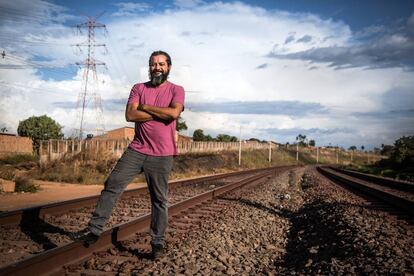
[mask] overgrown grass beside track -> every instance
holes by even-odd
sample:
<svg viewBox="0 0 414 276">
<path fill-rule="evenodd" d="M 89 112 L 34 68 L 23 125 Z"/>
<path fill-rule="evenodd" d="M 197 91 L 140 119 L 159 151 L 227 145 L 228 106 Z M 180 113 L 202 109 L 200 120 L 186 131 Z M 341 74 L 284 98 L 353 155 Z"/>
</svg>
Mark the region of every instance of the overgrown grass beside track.
<svg viewBox="0 0 414 276">
<path fill-rule="evenodd" d="M 262 168 L 272 166 L 277 166 L 299 164 L 316 164 L 316 151 L 301 149 L 299 156 L 299 162 L 296 161 L 296 150 L 288 149 L 283 147 L 277 150 L 272 150 L 271 159 L 269 163 L 269 151 L 264 149 L 260 150 L 242 150 L 241 166 L 238 165 L 239 156 L 237 151 L 231 151 L 218 153 L 196 153 L 179 155 L 175 159 L 173 168 L 170 179 L 174 179 L 185 178 L 218 173 L 222 173 L 239 170 Z M 103 184 L 107 176 L 115 165 L 117 160 L 103 153 L 91 154 L 83 153 L 76 156 L 48 163 L 44 165 L 37 164 L 26 169 L 22 166 L 28 159 L 25 157 L 16 157 L 7 160 L 9 161 L 0 164 L 0 172 L 5 179 L 14 180 L 16 176 L 23 174 L 29 174 L 32 179 L 58 182 L 88 184 Z M 319 155 L 319 163 L 332 164 L 336 164 L 336 156 L 335 151 L 321 151 Z M 344 153 L 339 153 L 338 158 L 339 164 L 346 164 L 350 162 L 349 156 L 345 156 Z M 359 165 L 367 162 L 367 158 L 355 156 L 353 161 Z M 133 182 L 139 182 L 145 180 L 141 173 Z"/>
</svg>

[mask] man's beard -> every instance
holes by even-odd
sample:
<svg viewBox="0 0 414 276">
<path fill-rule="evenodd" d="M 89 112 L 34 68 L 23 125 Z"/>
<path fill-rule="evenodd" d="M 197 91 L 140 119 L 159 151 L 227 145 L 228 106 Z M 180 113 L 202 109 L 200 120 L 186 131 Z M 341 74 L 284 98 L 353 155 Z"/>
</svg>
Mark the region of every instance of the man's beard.
<svg viewBox="0 0 414 276">
<path fill-rule="evenodd" d="M 150 72 L 150 76 L 151 84 L 154 86 L 158 86 L 167 80 L 169 73 L 169 69 L 166 73 L 160 71 L 154 72 Z M 157 75 L 155 74 L 159 72 L 161 72 L 161 74 Z"/>
</svg>

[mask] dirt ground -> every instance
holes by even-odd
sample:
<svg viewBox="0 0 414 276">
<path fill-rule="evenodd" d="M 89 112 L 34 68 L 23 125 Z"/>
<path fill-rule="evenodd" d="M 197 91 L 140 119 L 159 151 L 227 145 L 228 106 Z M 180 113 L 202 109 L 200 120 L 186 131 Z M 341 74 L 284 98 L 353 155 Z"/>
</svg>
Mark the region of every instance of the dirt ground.
<svg viewBox="0 0 414 276">
<path fill-rule="evenodd" d="M 35 193 L 0 193 L 0 211 L 8 211 L 40 205 L 68 200 L 78 198 L 90 196 L 99 194 L 104 187 L 101 185 L 92 185 L 72 184 L 53 182 L 35 180 L 35 184 L 40 186 L 40 190 Z M 127 189 L 131 189 L 146 186 L 146 183 L 131 183 Z"/>
<path fill-rule="evenodd" d="M 52 203 L 95 195 L 99 195 L 104 185 L 92 185 L 74 184 L 36 180 L 33 183 L 40 186 L 40 190 L 35 193 L 0 193 L 0 212 L 5 211 L 10 211 L 19 209 L 32 207 L 45 204 Z M 128 185 L 127 190 L 146 186 L 146 182 L 141 182 L 137 183 L 132 183 Z M 184 178 L 171 180 L 170 183 L 177 182 L 175 181 L 190 179 L 195 177 L 188 177 L 190 178 Z M 196 175 L 196 177 L 208 176 L 212 174 Z M 49 196 L 53 194 L 53 197 Z"/>
</svg>

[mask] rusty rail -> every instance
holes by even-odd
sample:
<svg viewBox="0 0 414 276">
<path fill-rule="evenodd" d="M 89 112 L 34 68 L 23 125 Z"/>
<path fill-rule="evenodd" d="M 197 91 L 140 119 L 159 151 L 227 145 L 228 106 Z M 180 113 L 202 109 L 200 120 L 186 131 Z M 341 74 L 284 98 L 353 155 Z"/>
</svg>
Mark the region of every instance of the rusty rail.
<svg viewBox="0 0 414 276">
<path fill-rule="evenodd" d="M 63 266 L 80 261 L 97 251 L 105 250 L 118 242 L 126 239 L 132 235 L 148 228 L 150 223 L 150 214 L 148 214 L 126 223 L 118 225 L 104 232 L 96 243 L 86 248 L 81 241 L 75 242 L 46 251 L 37 255 L 0 269 L 0 275 L 20 275 L 24 276 L 31 275 L 61 275 Z M 183 211 L 200 204 L 214 199 L 218 196 L 244 186 L 261 180 L 277 172 L 284 171 L 296 166 L 283 166 L 264 169 L 261 170 L 261 174 L 246 178 L 240 181 L 229 184 L 209 191 L 173 205 L 169 207 L 169 217 L 179 214 Z"/>
<path fill-rule="evenodd" d="M 95 205 L 100 195 L 95 195 L 71 200 L 54 203 L 27 208 L 6 212 L 0 213 L 0 225 L 15 224 L 20 223 L 23 217 L 28 218 L 27 217 L 44 219 L 46 214 L 55 215 L 68 212 L 70 210 L 84 207 L 93 206 Z M 216 180 L 228 177 L 258 172 L 262 170 L 266 170 L 266 167 L 261 169 L 257 169 L 227 173 L 201 177 L 195 179 L 179 180 L 168 183 L 173 187 L 184 185 Z M 142 187 L 124 191 L 121 197 L 121 199 L 148 193 L 147 187 Z"/>
<path fill-rule="evenodd" d="M 414 218 L 414 202 L 412 201 L 395 195 L 367 185 L 360 180 L 354 176 L 350 176 L 339 172 L 330 168 L 320 166 L 316 169 L 322 174 L 335 182 L 349 186 L 354 189 L 368 196 L 373 197 L 387 203 L 397 209 Z M 372 184 L 378 184 L 375 182 L 371 181 Z"/>
</svg>

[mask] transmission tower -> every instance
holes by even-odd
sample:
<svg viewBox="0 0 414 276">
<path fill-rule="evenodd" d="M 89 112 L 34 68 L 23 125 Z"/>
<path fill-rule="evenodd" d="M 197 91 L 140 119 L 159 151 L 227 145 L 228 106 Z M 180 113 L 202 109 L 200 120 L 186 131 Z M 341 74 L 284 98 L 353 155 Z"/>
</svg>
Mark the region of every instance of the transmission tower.
<svg viewBox="0 0 414 276">
<path fill-rule="evenodd" d="M 86 131 L 91 132 L 95 135 L 99 135 L 104 134 L 105 130 L 103 119 L 103 112 L 100 95 L 98 91 L 98 79 L 96 70 L 97 66 L 107 66 L 104 62 L 95 59 L 95 47 L 105 47 L 105 44 L 97 44 L 95 40 L 95 28 L 102 28 L 106 33 L 106 25 L 96 22 L 97 18 L 88 17 L 87 21 L 77 25 L 79 32 L 82 33 L 82 29 L 86 28 L 88 32 L 88 38 L 86 42 L 73 45 L 78 47 L 82 52 L 81 47 L 87 47 L 87 56 L 85 60 L 81 62 L 77 62 L 76 65 L 83 67 L 83 85 L 82 83 L 83 90 L 79 91 L 76 107 L 77 113 L 76 124 L 79 128 L 75 127 L 72 136 L 83 140 L 85 130 Z M 90 112 L 87 108 L 88 104 L 92 99 L 94 112 Z M 95 123 L 85 120 L 93 114 L 90 113 L 95 113 Z M 89 78 L 92 73 L 93 81 Z"/>
</svg>

